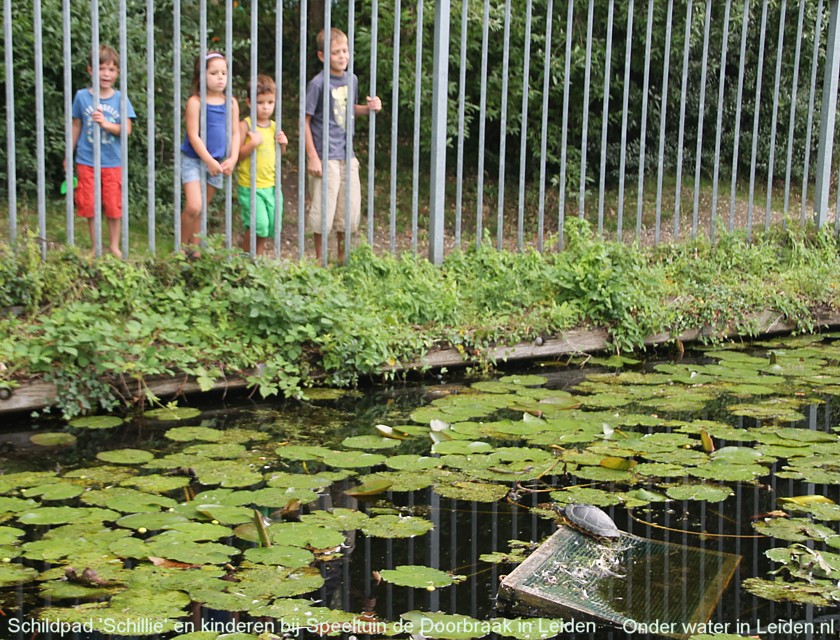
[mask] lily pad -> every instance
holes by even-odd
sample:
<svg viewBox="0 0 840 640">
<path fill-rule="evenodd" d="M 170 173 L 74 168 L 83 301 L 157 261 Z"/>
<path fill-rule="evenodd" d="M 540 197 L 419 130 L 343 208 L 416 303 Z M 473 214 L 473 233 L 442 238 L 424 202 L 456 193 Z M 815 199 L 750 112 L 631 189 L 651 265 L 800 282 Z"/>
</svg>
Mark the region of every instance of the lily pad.
<svg viewBox="0 0 840 640">
<path fill-rule="evenodd" d="M 185 517 L 177 513 L 171 512 L 160 512 L 156 513 L 137 513 L 121 517 L 115 522 L 118 526 L 131 529 L 145 528 L 146 530 L 153 531 L 162 529 L 167 526 L 173 525 L 189 521 Z"/>
<path fill-rule="evenodd" d="M 271 565 L 280 565 L 289 568 L 297 568 L 307 566 L 314 561 L 314 555 L 310 550 L 295 546 L 274 546 L 270 547 L 256 547 L 248 549 L 244 553 L 245 560 L 255 563 Z"/>
<path fill-rule="evenodd" d="M 434 492 L 443 497 L 459 500 L 482 502 L 496 502 L 504 498 L 509 493 L 509 487 L 497 484 L 465 481 L 460 481 L 450 484 L 438 484 L 433 487 Z"/>
<path fill-rule="evenodd" d="M 453 584 L 453 577 L 449 573 L 436 569 L 428 567 L 416 565 L 401 565 L 391 569 L 384 569 L 379 572 L 383 581 L 397 585 L 415 588 L 436 588 L 445 587 Z"/>
<path fill-rule="evenodd" d="M 506 383 L 528 387 L 542 386 L 548 382 L 548 378 L 538 375 L 514 374 L 516 375 L 507 375 L 499 378 L 499 382 Z M 474 384 L 472 388 L 476 388 Z"/>
<path fill-rule="evenodd" d="M 421 471 L 435 468 L 439 463 L 439 459 L 432 457 L 406 454 L 408 455 L 399 455 L 388 458 L 384 463 L 391 469 L 407 471 Z"/>
<path fill-rule="evenodd" d="M 192 419 L 200 415 L 201 411 L 199 409 L 191 407 L 168 406 L 144 412 L 144 417 L 162 421 L 176 421 Z"/>
<path fill-rule="evenodd" d="M 831 528 L 817 524 L 806 518 L 775 518 L 752 523 L 755 530 L 763 535 L 793 542 L 804 542 L 810 540 L 824 541 L 836 533 Z"/>
<path fill-rule="evenodd" d="M 372 435 L 367 435 L 363 436 L 354 436 L 345 438 L 341 444 L 346 447 L 351 449 L 378 450 L 391 449 L 399 446 L 401 441 L 398 439 Z"/>
<path fill-rule="evenodd" d="M 155 455 L 148 451 L 128 448 L 130 449 L 122 449 L 100 452 L 95 456 L 102 461 L 117 464 L 134 465 L 143 464 L 153 459 Z"/>
<path fill-rule="evenodd" d="M 367 536 L 385 538 L 409 538 L 424 534 L 434 528 L 433 522 L 422 518 L 411 516 L 404 517 L 400 516 L 383 515 L 371 518 L 362 525 L 361 529 Z"/>
<path fill-rule="evenodd" d="M 317 445 L 283 445 L 275 449 L 275 453 L 282 459 L 301 461 L 305 461 L 318 460 L 331 453 L 332 449 Z"/>
<path fill-rule="evenodd" d="M 24 584 L 30 582 L 36 578 L 39 572 L 35 569 L 18 563 L 5 563 L 0 565 L 0 586 L 5 587 Z"/>
<path fill-rule="evenodd" d="M 50 432 L 48 433 L 37 433 L 30 436 L 30 441 L 34 444 L 41 446 L 48 447 L 71 446 L 77 443 L 77 437 L 67 432 Z"/>
<path fill-rule="evenodd" d="M 20 514 L 17 519 L 21 524 L 34 525 L 47 525 L 62 524 L 70 522 L 94 522 L 113 521 L 118 519 L 120 514 L 111 510 L 94 508 L 54 507 L 43 507 Z"/>
<path fill-rule="evenodd" d="M 284 523 L 272 524 L 268 529 L 268 533 L 272 543 L 315 549 L 334 549 L 345 543 L 345 535 L 340 531 L 315 524 L 303 523 Z"/>
<path fill-rule="evenodd" d="M 721 502 L 730 496 L 733 492 L 729 487 L 725 487 L 702 484 L 683 484 L 670 487 L 666 490 L 668 497 L 677 500 L 703 500 L 709 502 Z"/>
<path fill-rule="evenodd" d="M 116 427 L 123 424 L 124 420 L 116 416 L 86 416 L 73 419 L 68 424 L 74 428 L 89 429 L 108 429 Z"/>
<path fill-rule="evenodd" d="M 362 468 L 374 466 L 382 463 L 386 460 L 385 456 L 379 454 L 350 452 L 342 452 L 332 451 L 322 459 L 325 465 L 341 468 Z"/>
<path fill-rule="evenodd" d="M 23 496 L 27 498 L 38 497 L 43 501 L 60 500 L 65 500 L 76 497 L 84 492 L 84 487 L 67 483 L 50 483 L 50 484 L 33 487 L 26 489 L 21 492 Z"/>
<path fill-rule="evenodd" d="M 166 476 L 158 474 L 148 474 L 150 475 L 137 476 L 123 480 L 120 484 L 124 486 L 134 487 L 139 491 L 162 494 L 182 488 L 190 484 L 190 478 L 185 476 Z"/>
<path fill-rule="evenodd" d="M 197 440 L 211 442 L 217 442 L 223 438 L 224 433 L 219 430 L 201 426 L 196 426 L 192 427 L 175 427 L 168 430 L 164 435 L 167 438 L 179 442 L 188 442 Z"/>
</svg>

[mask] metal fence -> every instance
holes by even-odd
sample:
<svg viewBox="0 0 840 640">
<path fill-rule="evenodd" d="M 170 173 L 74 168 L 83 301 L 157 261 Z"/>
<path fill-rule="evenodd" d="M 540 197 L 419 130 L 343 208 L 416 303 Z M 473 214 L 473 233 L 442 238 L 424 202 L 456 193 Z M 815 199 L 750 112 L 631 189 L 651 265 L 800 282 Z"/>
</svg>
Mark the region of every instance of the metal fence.
<svg viewBox="0 0 840 640">
<path fill-rule="evenodd" d="M 315 58 L 314 35 L 321 26 L 344 28 L 350 48 L 349 73 L 359 74 L 359 95 L 382 93 L 383 111 L 356 125 L 355 147 L 363 167 L 364 237 L 379 250 L 426 252 L 437 264 L 450 249 L 489 240 L 500 248 L 561 249 L 566 218 L 586 218 L 607 238 L 654 243 L 704 235 L 713 239 L 719 228 L 744 230 L 749 238 L 757 227 L 815 220 L 820 227 L 830 221 L 830 191 L 837 193 L 833 228 L 840 231 L 840 202 L 833 159 L 840 57 L 837 0 L 727 0 L 723 2 L 683 0 L 482 0 L 371 3 L 277 0 L 271 3 L 193 0 L 63 0 L 15 2 L 4 0 L 5 163 L 9 241 L 16 242 L 22 225 L 34 228 L 45 252 L 56 242 L 75 243 L 71 100 L 75 89 L 98 85 L 98 63 L 86 77 L 87 54 L 106 40 L 121 52 L 119 90 L 136 101 L 135 135 L 122 134 L 123 207 L 122 250 L 159 252 L 158 238 L 180 249 L 182 197 L 178 158 L 185 90 L 193 58 L 219 45 L 235 80 L 227 86 L 227 102 L 237 93 L 246 113 L 243 85 L 263 69 L 277 78 L 276 121 L 289 134 L 291 152 L 277 163 L 277 181 L 285 191 L 285 224 L 277 226 L 273 243 L 275 256 L 305 256 L 306 163 L 304 133 L 306 83 L 315 72 L 330 69 Z M 223 233 L 228 247 L 242 235 L 228 177 L 222 209 L 202 209 L 201 234 Z M 48 188 L 59 176 L 66 184 L 63 229 L 51 223 L 61 199 Z M 97 195 L 93 252 L 101 254 L 102 208 Z"/>
</svg>

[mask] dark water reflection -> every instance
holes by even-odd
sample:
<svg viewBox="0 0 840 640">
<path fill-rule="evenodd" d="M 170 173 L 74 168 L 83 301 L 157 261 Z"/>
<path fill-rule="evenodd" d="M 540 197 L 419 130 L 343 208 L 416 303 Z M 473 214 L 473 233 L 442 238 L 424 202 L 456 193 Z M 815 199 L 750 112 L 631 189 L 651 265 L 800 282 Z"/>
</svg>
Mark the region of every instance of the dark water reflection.
<svg viewBox="0 0 840 640">
<path fill-rule="evenodd" d="M 498 615 L 495 599 L 500 578 L 514 567 L 483 562 L 479 556 L 494 551 L 508 551 L 508 540 L 540 541 L 555 531 L 555 524 L 530 513 L 528 508 L 548 500 L 547 494 L 520 494 L 518 503 L 474 503 L 443 498 L 429 490 L 387 494 L 384 499 L 404 512 L 424 515 L 436 525 L 432 532 L 409 540 L 367 537 L 359 531 L 349 532 L 343 558 L 321 565 L 327 582 L 317 595 L 322 605 L 357 613 L 369 610 L 385 620 L 395 620 L 412 609 L 462 614 L 482 620 Z M 678 501 L 629 511 L 621 507 L 607 510 L 621 529 L 644 538 L 743 557 L 731 581 L 711 613 L 711 621 L 721 625 L 715 630 L 767 638 L 840 639 L 840 609 L 774 603 L 751 595 L 739 586 L 746 577 L 766 577 L 774 567 L 764 554 L 768 549 L 789 543 L 755 535 L 751 525 L 753 517 L 775 510 L 778 497 L 819 494 L 840 502 L 838 486 L 805 484 L 775 477 L 778 462 L 756 484 L 732 484 L 735 493 L 724 502 Z M 333 445 L 348 436 L 370 434 L 373 424 L 407 424 L 409 413 L 427 399 L 428 386 L 367 389 L 361 398 L 303 403 L 253 403 L 244 399 L 228 399 L 208 408 L 196 423 L 221 428 L 237 426 L 269 432 L 274 440 Z M 22 419 L 6 425 L 4 467 L 8 473 L 23 468 L 73 467 L 79 459 L 91 461 L 98 450 L 123 447 L 164 448 L 170 445 L 162 436 L 168 426 L 140 421 L 114 432 L 84 432 L 74 452 L 43 453 L 27 444 L 31 421 Z M 375 583 L 372 572 L 407 564 L 426 565 L 468 577 L 464 582 L 431 592 Z M 7 590 L 0 625 L 0 638 L 32 638 L 32 633 L 12 632 L 8 620 L 39 606 L 32 588 Z M 681 606 L 691 586 L 678 579 L 681 568 L 670 565 L 667 570 L 672 578 L 648 593 L 652 610 Z M 804 428 L 830 432 L 840 421 L 840 403 L 827 396 L 824 404 L 808 406 Z M 376 504 L 349 499 L 341 492 L 353 483 L 347 480 L 333 486 L 313 508 L 349 507 L 367 511 Z M 658 637 L 645 627 L 621 630 L 599 627 L 591 632 L 560 635 L 566 637 L 599 639 Z M 580 370 L 559 369 L 553 372 L 542 369 L 537 373 L 550 377 L 549 387 L 568 388 L 581 378 Z M 656 564 L 631 568 L 634 579 L 655 578 Z M 785 627 L 778 633 L 769 633 L 771 623 L 788 622 L 804 623 L 801 634 Z M 578 484 L 575 476 L 558 476 L 546 480 L 556 487 Z M 40 633 L 38 639 L 105 637 L 97 635 Z M 695 418 L 722 420 L 721 407 L 712 406 Z M 227 613 L 201 611 L 201 620 L 231 620 Z M 429 443 L 407 443 L 403 452 L 425 453 Z M 726 417 L 740 426 L 754 426 L 755 420 Z M 667 562 L 679 563 L 679 554 Z"/>
</svg>

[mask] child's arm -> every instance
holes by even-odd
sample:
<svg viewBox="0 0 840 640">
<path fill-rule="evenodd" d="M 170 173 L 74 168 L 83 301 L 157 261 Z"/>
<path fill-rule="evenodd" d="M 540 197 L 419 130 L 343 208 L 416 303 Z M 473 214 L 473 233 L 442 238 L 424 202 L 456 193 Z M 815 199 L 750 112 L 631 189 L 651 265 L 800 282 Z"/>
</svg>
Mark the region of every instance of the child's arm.
<svg viewBox="0 0 840 640">
<path fill-rule="evenodd" d="M 79 118 L 72 118 L 71 141 L 71 157 L 74 155 L 76 146 L 81 133 L 82 127 L 82 120 Z M 63 163 L 63 165 L 66 171 L 66 156 Z"/>
<path fill-rule="evenodd" d="M 316 150 L 310 124 L 312 116 L 308 113 L 305 117 L 305 147 L 308 160 L 308 173 L 313 176 L 322 176 L 322 165 L 321 160 Z"/>
<path fill-rule="evenodd" d="M 356 116 L 363 115 L 368 115 L 372 112 L 379 112 L 382 108 L 381 99 L 377 96 L 373 97 L 367 96 L 365 105 L 358 104 L 354 105 L 354 113 Z"/>
<path fill-rule="evenodd" d="M 206 165 L 211 176 L 218 175 L 221 171 L 221 165 L 209 153 L 204 143 L 200 137 L 199 125 L 200 109 L 200 98 L 197 96 L 191 96 L 187 101 L 185 112 L 185 125 L 187 137 L 194 151 Z"/>
<path fill-rule="evenodd" d="M 246 121 L 242 120 L 239 125 L 239 132 L 241 143 L 239 151 L 239 156 L 243 161 L 247 161 L 248 157 L 262 142 L 262 135 L 259 130 L 251 131 Z"/>
<path fill-rule="evenodd" d="M 121 132 L 121 125 L 118 123 L 108 121 L 105 117 L 101 106 L 92 113 L 92 120 L 98 124 L 105 131 L 115 136 L 120 136 Z M 127 117 L 125 122 L 127 134 L 130 135 L 132 131 L 132 119 Z"/>
<path fill-rule="evenodd" d="M 281 147 L 281 153 L 285 154 L 287 145 L 288 143 L 288 139 L 286 135 L 282 130 L 278 130 L 276 136 L 276 141 Z"/>
<path fill-rule="evenodd" d="M 220 165 L 221 170 L 226 176 L 231 175 L 238 161 L 241 143 L 240 131 L 239 127 L 233 126 L 231 134 L 231 155 L 223 161 Z M 232 122 L 239 122 L 239 109 L 237 100 L 234 97 L 231 101 L 231 112 Z"/>
</svg>

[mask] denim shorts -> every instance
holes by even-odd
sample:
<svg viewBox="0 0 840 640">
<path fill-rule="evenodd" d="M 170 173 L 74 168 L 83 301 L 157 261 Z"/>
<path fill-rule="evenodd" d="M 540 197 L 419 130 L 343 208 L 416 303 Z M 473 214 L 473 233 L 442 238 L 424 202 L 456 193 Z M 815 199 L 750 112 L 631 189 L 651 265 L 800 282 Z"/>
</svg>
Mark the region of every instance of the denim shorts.
<svg viewBox="0 0 840 640">
<path fill-rule="evenodd" d="M 202 166 L 206 168 L 202 160 L 191 157 L 182 152 L 181 155 L 181 176 L 183 184 L 199 181 L 201 177 Z M 215 176 L 212 176 L 206 172 L 207 183 L 217 189 L 222 189 L 224 182 L 225 175 L 221 172 Z"/>
</svg>

